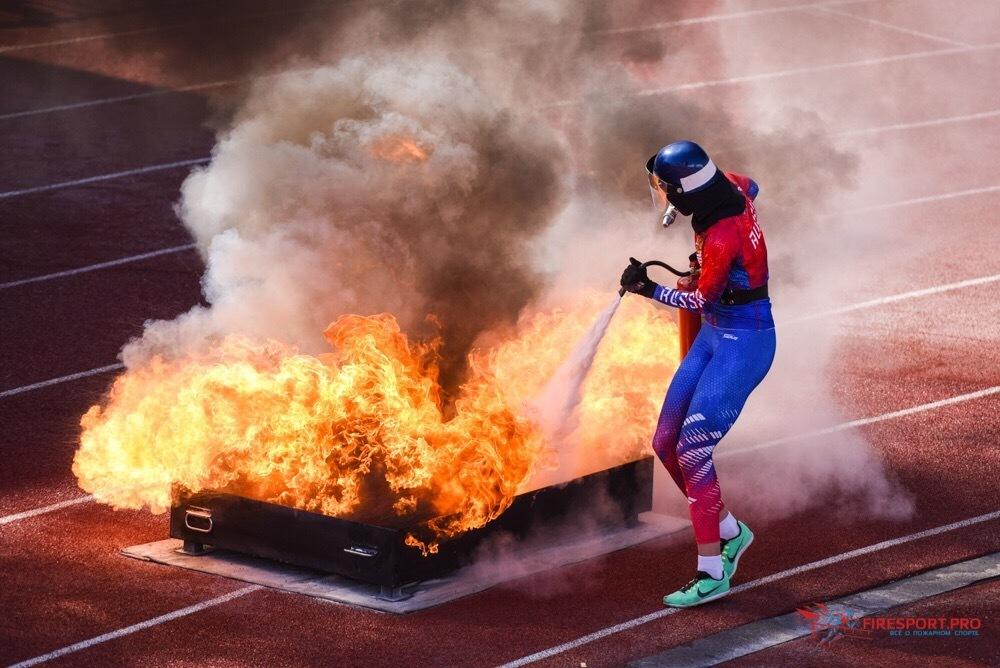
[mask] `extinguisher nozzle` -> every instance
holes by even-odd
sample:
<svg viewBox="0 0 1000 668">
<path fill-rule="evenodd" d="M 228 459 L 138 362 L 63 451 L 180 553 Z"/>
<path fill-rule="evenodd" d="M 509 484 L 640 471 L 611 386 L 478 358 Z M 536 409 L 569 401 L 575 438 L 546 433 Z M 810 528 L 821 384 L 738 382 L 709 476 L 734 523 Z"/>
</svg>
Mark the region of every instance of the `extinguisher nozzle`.
<svg viewBox="0 0 1000 668">
<path fill-rule="evenodd" d="M 662 228 L 668 228 L 673 224 L 679 211 L 672 205 L 668 205 L 663 214 L 661 220 Z"/>
</svg>

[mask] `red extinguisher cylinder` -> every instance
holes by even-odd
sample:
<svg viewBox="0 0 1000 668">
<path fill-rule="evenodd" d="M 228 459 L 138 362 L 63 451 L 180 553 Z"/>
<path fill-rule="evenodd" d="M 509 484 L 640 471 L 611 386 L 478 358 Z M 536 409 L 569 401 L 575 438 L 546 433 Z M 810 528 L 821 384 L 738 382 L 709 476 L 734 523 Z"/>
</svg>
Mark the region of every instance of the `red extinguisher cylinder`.
<svg viewBox="0 0 1000 668">
<path fill-rule="evenodd" d="M 685 356 L 690 349 L 701 328 L 702 318 L 700 313 L 684 309 L 678 309 L 679 350 L 681 359 Z"/>
<path fill-rule="evenodd" d="M 679 350 L 681 360 L 685 357 L 701 329 L 702 319 L 701 313 L 684 309 L 678 309 Z M 700 264 L 696 253 L 692 253 L 689 257 L 690 276 L 679 278 L 677 285 L 678 289 L 691 291 L 697 289 L 698 280 L 700 273 Z"/>
</svg>

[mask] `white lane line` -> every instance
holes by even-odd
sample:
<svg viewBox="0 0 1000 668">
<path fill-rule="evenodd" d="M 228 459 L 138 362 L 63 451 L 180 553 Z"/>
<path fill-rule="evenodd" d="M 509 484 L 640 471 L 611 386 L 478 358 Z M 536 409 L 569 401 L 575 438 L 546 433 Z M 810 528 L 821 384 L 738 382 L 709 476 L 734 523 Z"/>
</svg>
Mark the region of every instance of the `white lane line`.
<svg viewBox="0 0 1000 668">
<path fill-rule="evenodd" d="M 187 27 L 224 24 L 228 25 L 239 22 L 249 22 L 270 16 L 317 12 L 320 8 L 286 8 L 286 9 L 256 13 L 239 16 L 228 16 L 212 20 L 180 22 L 171 24 L 163 24 L 152 27 L 96 34 L 39 42 L 20 44 L 13 44 L 0 46 L 0 54 L 12 52 L 84 43 L 108 39 L 160 32 L 164 32 Z"/>
<path fill-rule="evenodd" d="M 32 517 L 52 512 L 95 500 L 92 495 L 86 495 L 49 505 L 13 514 L 0 517 L 0 525 L 4 525 Z"/>
<path fill-rule="evenodd" d="M 839 131 L 834 134 L 838 136 L 850 137 L 877 134 L 882 132 L 895 131 L 923 128 L 970 121 L 989 119 L 1000 117 L 1000 110 L 987 111 L 946 117 L 942 117 L 920 121 L 906 122 L 851 130 Z"/>
<path fill-rule="evenodd" d="M 42 655 L 13 664 L 10 668 L 25 668 L 36 665 L 150 628 L 220 605 L 262 589 L 261 585 L 252 585 L 238 589 L 227 594 L 198 603 L 148 620 L 85 640 Z"/>
<path fill-rule="evenodd" d="M 193 92 L 234 85 L 252 83 L 268 79 L 305 73 L 320 69 L 322 65 L 313 67 L 299 68 L 277 73 L 233 79 L 213 81 L 174 88 L 150 90 L 132 94 L 87 100 L 48 107 L 0 114 L 0 121 L 56 112 L 94 107 L 122 102 L 189 92 Z"/>
<path fill-rule="evenodd" d="M 1000 117 L 1000 110 L 992 110 L 988 111 L 945 117 L 933 118 L 919 121 L 903 122 L 856 129 L 836 131 L 831 134 L 836 137 L 855 137 L 875 135 L 880 133 L 941 126 L 971 121 L 989 119 Z M 713 152 L 713 156 L 726 155 L 736 151 L 744 151 L 752 149 L 757 146 L 757 142 L 753 141 L 734 145 Z M 783 141 L 770 146 L 793 146 L 795 142 Z"/>
<path fill-rule="evenodd" d="M 5 398 L 38 389 L 62 383 L 123 369 L 124 365 L 121 363 L 116 363 L 68 375 L 34 383 L 27 385 L 6 390 L 0 392 L 0 398 Z"/>
<path fill-rule="evenodd" d="M 638 26 L 633 26 L 593 31 L 593 34 L 602 35 L 627 34 L 631 33 L 655 31 L 671 28 L 680 27 L 763 16 L 780 14 L 850 4 L 859 4 L 873 0 L 834 0 L 828 2 L 810 3 L 775 7 L 762 9 L 750 10 L 667 21 Z"/>
<path fill-rule="evenodd" d="M 246 79 L 242 80 L 224 80 L 170 89 L 157 89 L 131 94 L 101 98 L 15 112 L 0 114 L 0 121 L 20 118 L 56 112 L 74 110 L 106 105 L 129 101 L 188 92 L 192 92 L 231 85 L 251 80 Z"/>
<path fill-rule="evenodd" d="M 852 304 L 837 308 L 813 313 L 781 322 L 780 325 L 792 325 L 874 307 L 951 291 L 971 287 L 988 284 L 1000 281 L 1000 274 L 993 274 L 964 280 L 886 296 Z"/>
<path fill-rule="evenodd" d="M 976 195 L 991 193 L 1000 191 L 1000 185 L 995 185 L 978 188 L 956 191 L 880 204 L 871 205 L 848 209 L 824 215 L 823 218 L 834 218 L 846 215 L 852 215 L 889 210 L 902 207 Z"/>
<path fill-rule="evenodd" d="M 186 160 L 152 165 L 139 168 L 68 181 L 8 191 L 0 193 L 0 199 L 8 199 L 30 194 L 45 192 L 123 178 L 130 176 L 204 164 L 210 161 L 210 156 Z"/>
<path fill-rule="evenodd" d="M 985 514 L 897 538 L 891 539 L 781 571 L 732 588 L 731 592 L 736 593 L 754 589 L 804 573 L 922 539 L 959 529 L 994 520 L 1000 519 L 1000 511 L 994 511 Z M 515 668 L 546 659 L 615 634 L 635 628 L 679 612 L 678 608 L 663 608 L 652 613 L 618 624 L 604 628 L 576 639 L 504 664 L 499 668 Z"/>
<path fill-rule="evenodd" d="M 870 417 L 858 419 L 803 433 L 791 435 L 748 446 L 730 451 L 722 451 L 719 456 L 727 456 L 757 451 L 791 443 L 805 440 L 898 418 L 912 415 L 960 403 L 979 399 L 1000 393 L 1000 386 L 993 386 L 979 390 Z"/>
<path fill-rule="evenodd" d="M 192 25 L 196 23 L 176 23 L 150 28 L 146 28 L 115 32 L 98 34 L 40 42 L 21 44 L 13 44 L 0 46 L 0 53 L 5 53 L 57 46 L 77 44 L 119 37 L 129 36 L 169 30 Z"/>
<path fill-rule="evenodd" d="M 872 18 L 853 14 L 842 10 L 838 10 L 828 6 L 818 6 L 811 9 L 815 11 L 836 15 L 890 30 L 900 33 L 954 46 L 971 47 L 971 44 L 932 34 L 900 26 Z"/>
<path fill-rule="evenodd" d="M 956 47 L 915 52 L 821 65 L 809 66 L 756 74 L 687 83 L 640 91 L 635 96 L 651 96 L 674 92 L 687 91 L 745 83 L 752 83 L 804 74 L 827 72 L 900 62 L 933 57 L 970 53 L 1000 48 L 1000 42 L 968 47 Z M 577 104 L 576 100 L 561 100 L 545 106 L 567 106 Z"/>
<path fill-rule="evenodd" d="M 6 289 L 33 283 L 51 280 L 126 264 L 165 255 L 177 253 L 193 249 L 197 246 L 193 242 L 182 245 L 160 249 L 135 255 L 124 257 L 109 261 L 93 264 L 63 271 L 0 283 L 0 290 Z"/>
</svg>

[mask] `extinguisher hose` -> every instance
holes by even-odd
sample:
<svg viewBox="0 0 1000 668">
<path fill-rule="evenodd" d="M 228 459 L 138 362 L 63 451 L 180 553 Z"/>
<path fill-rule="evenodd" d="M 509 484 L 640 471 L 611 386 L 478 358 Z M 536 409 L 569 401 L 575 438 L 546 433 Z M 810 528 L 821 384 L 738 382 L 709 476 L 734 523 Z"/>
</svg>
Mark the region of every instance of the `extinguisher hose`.
<svg viewBox="0 0 1000 668">
<path fill-rule="evenodd" d="M 644 268 L 651 266 L 655 266 L 662 267 L 678 277 L 686 277 L 691 275 L 691 271 L 685 271 L 683 272 L 676 269 L 667 263 L 657 260 L 651 260 L 640 264 Z M 619 295 L 623 297 L 627 291 L 623 286 L 619 291 Z"/>
<path fill-rule="evenodd" d="M 691 275 L 691 271 L 679 271 L 666 263 L 658 260 L 653 260 L 642 263 L 642 267 L 657 266 L 667 269 L 670 272 L 679 277 L 686 277 Z"/>
</svg>

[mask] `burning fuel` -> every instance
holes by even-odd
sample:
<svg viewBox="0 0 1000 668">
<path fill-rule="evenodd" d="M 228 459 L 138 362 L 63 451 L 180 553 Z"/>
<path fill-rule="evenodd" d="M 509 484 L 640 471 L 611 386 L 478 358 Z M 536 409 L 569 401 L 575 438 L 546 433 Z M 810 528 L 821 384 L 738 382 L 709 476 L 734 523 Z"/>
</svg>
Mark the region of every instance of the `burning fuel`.
<svg viewBox="0 0 1000 668">
<path fill-rule="evenodd" d="M 438 375 L 440 339 L 411 344 L 391 315 L 341 317 L 324 332 L 331 352 L 307 356 L 278 341 L 255 342 L 238 336 L 225 337 L 200 354 L 184 359 L 155 358 L 117 378 L 106 401 L 87 412 L 73 469 L 84 489 L 117 508 L 147 508 L 159 514 L 169 507 L 174 484 L 192 490 L 215 489 L 335 516 L 372 518 L 387 515 L 435 518 L 430 526 L 440 539 L 482 526 L 504 511 L 518 492 L 537 487 L 550 471 L 559 470 L 567 479 L 634 459 L 644 453 L 649 426 L 655 418 L 663 383 L 677 365 L 674 341 L 674 325 L 652 306 L 632 300 L 622 305 L 580 394 L 576 429 L 572 461 L 552 443 L 528 407 L 601 310 L 601 299 L 592 295 L 580 298 L 578 309 L 542 311 L 523 317 L 514 336 L 492 348 L 473 350 L 468 359 L 470 374 L 452 405 L 443 401 Z M 411 537 L 409 543 L 430 552 L 436 547 Z"/>
</svg>

